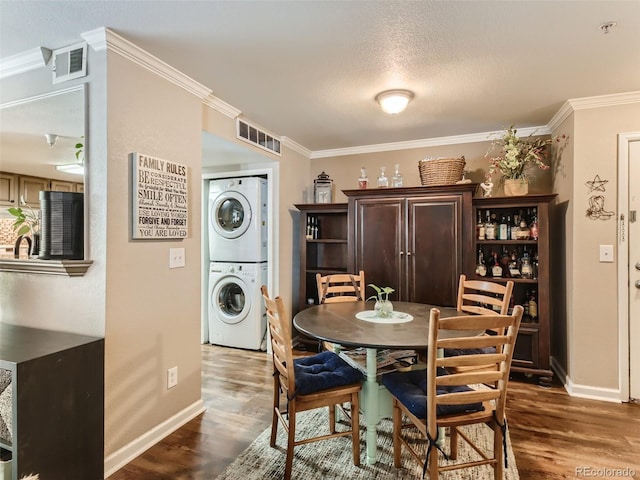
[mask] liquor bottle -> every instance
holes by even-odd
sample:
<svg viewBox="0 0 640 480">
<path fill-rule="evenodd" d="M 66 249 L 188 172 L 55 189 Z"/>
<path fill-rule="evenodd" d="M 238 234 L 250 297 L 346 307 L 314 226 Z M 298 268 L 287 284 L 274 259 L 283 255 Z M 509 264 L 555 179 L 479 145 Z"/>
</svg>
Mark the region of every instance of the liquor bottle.
<svg viewBox="0 0 640 480">
<path fill-rule="evenodd" d="M 526 317 L 528 320 L 529 314 L 529 305 L 530 293 L 528 289 L 527 289 L 524 296 L 524 300 L 522 304 L 524 310 L 523 315 L 523 319 Z"/>
<path fill-rule="evenodd" d="M 395 171 L 393 176 L 392 179 L 392 187 L 398 188 L 403 186 L 403 177 L 399 170 L 399 164 L 395 164 L 394 167 Z"/>
<path fill-rule="evenodd" d="M 520 215 L 520 226 L 518 230 L 517 239 L 520 240 L 528 240 L 530 235 L 530 229 L 528 224 L 524 216 Z"/>
<path fill-rule="evenodd" d="M 485 225 L 482 220 L 481 215 L 481 211 L 479 210 L 477 211 L 478 217 L 478 222 L 476 226 L 476 238 L 479 240 L 484 240 L 485 238 Z"/>
<path fill-rule="evenodd" d="M 480 247 L 478 250 L 478 259 L 476 267 L 476 274 L 482 277 L 486 277 L 487 275 L 487 267 L 484 259 L 484 255 L 482 250 Z"/>
<path fill-rule="evenodd" d="M 507 249 L 506 245 L 503 245 L 503 249 L 501 254 L 500 257 L 500 265 L 502 269 L 501 277 L 509 277 L 509 268 L 510 256 L 507 250 Z"/>
<path fill-rule="evenodd" d="M 491 269 L 492 275 L 492 277 L 497 278 L 501 278 L 503 274 L 503 269 L 498 257 L 498 253 L 494 250 L 493 252 L 492 250 L 493 257 L 493 261 Z"/>
<path fill-rule="evenodd" d="M 533 240 L 538 240 L 538 220 L 537 215 L 536 208 L 533 208 L 530 224 L 530 238 Z"/>
<path fill-rule="evenodd" d="M 512 228 L 511 215 L 508 215 L 507 218 L 507 234 L 505 239 L 508 240 L 512 239 L 512 234 L 511 232 Z"/>
<path fill-rule="evenodd" d="M 307 216 L 306 223 L 306 239 L 311 239 L 313 238 L 312 229 L 312 218 L 311 216 Z"/>
<path fill-rule="evenodd" d="M 537 280 L 538 276 L 538 265 L 539 267 L 538 253 L 536 252 L 532 260 L 532 278 Z"/>
<path fill-rule="evenodd" d="M 510 256 L 509 265 L 508 265 L 510 277 L 514 278 L 522 276 L 521 275 L 521 273 L 518 267 L 518 265 L 517 254 L 515 250 L 512 250 Z"/>
<path fill-rule="evenodd" d="M 384 167 L 380 167 L 381 171 L 380 175 L 377 180 L 377 187 L 380 188 L 384 188 L 388 187 L 389 183 L 389 180 L 385 173 L 386 169 L 386 167 L 382 166 Z"/>
<path fill-rule="evenodd" d="M 515 213 L 514 216 L 513 222 L 511 225 L 511 232 L 510 239 L 512 240 L 516 240 L 518 239 L 519 221 L 519 216 Z"/>
<path fill-rule="evenodd" d="M 508 240 L 508 226 L 506 218 L 504 214 L 502 214 L 500 218 L 500 221 L 498 229 L 498 239 L 501 240 Z"/>
<path fill-rule="evenodd" d="M 530 260 L 529 255 L 527 251 L 524 251 L 523 256 L 521 260 L 521 274 L 522 278 L 527 279 L 531 279 L 533 274 Z"/>
<path fill-rule="evenodd" d="M 368 188 L 368 179 L 365 167 L 362 167 L 360 176 L 358 180 L 359 187 L 360 189 L 364 189 Z"/>
<path fill-rule="evenodd" d="M 538 313 L 538 308 L 536 298 L 536 290 L 534 289 L 531 294 L 528 301 L 529 311 L 529 316 L 531 317 L 532 321 L 537 321 Z"/>
<path fill-rule="evenodd" d="M 489 240 L 494 240 L 496 239 L 495 234 L 495 227 L 491 220 L 491 215 L 489 210 L 487 210 L 486 213 L 485 234 L 486 239 Z"/>
</svg>

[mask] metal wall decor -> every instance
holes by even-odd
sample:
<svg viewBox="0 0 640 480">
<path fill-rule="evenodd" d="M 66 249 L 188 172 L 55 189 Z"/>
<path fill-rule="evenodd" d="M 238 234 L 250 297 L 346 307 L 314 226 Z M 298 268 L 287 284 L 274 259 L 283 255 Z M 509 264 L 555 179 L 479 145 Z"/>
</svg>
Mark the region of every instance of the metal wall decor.
<svg viewBox="0 0 640 480">
<path fill-rule="evenodd" d="M 600 219 L 607 220 L 613 216 L 616 212 L 605 210 L 604 205 L 605 199 L 604 195 L 594 194 L 588 198 L 588 207 L 586 211 L 586 216 L 591 219 L 594 220 Z M 589 190 L 588 193 L 601 192 L 606 192 L 605 186 L 608 182 L 608 180 L 601 180 L 599 176 L 596 173 L 594 179 L 585 183 Z"/>
</svg>

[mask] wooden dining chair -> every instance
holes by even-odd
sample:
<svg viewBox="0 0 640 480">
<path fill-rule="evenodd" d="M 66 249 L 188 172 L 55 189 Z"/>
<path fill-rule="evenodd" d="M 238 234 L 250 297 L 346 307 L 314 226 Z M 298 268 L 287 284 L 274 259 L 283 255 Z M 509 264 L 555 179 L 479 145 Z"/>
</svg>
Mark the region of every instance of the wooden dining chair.
<svg viewBox="0 0 640 480">
<path fill-rule="evenodd" d="M 440 318 L 440 310 L 433 308 L 430 313 L 429 342 L 426 370 L 388 373 L 382 377 L 382 382 L 393 396 L 393 433 L 394 467 L 402 467 L 402 446 L 428 471 L 430 480 L 438 480 L 440 472 L 486 465 L 493 467 L 494 479 L 503 480 L 506 461 L 506 415 L 505 408 L 511 361 L 523 310 L 522 306 L 515 306 L 512 315 L 487 315 Z M 439 466 L 438 432 L 445 427 L 450 429 L 449 459 L 457 460 L 459 438 L 465 441 L 480 455 L 482 459 Z M 489 427 L 493 435 L 493 449 L 488 452 L 479 447 L 460 427 L 473 424 L 484 424 Z M 428 442 L 426 458 L 420 455 L 402 433 L 408 425 L 415 426 Z M 446 348 L 483 349 L 490 346 L 495 348 L 495 353 L 484 353 L 451 357 L 438 357 L 438 350 Z M 501 335 L 480 335 L 464 336 L 465 332 L 474 329 L 503 331 Z M 476 366 L 476 371 L 462 373 L 448 374 L 449 369 L 456 366 Z M 458 331 L 462 336 L 452 339 L 450 331 Z M 442 330 L 448 330 L 447 339 L 441 336 Z M 410 422 L 404 426 L 403 418 Z"/>
<path fill-rule="evenodd" d="M 470 314 L 487 315 L 494 315 L 496 314 L 507 315 L 514 285 L 514 282 L 510 280 L 504 284 L 481 280 L 468 280 L 464 274 L 460 276 L 457 303 L 457 310 Z M 458 349 L 448 348 L 444 350 L 444 357 L 454 356 L 477 353 L 494 353 L 493 347 L 487 347 L 483 351 L 479 351 L 467 349 Z M 463 371 L 469 371 L 477 368 L 470 366 L 453 366 L 449 369 L 453 373 L 459 373 Z M 498 331 L 489 331 L 488 334 L 498 334 L 503 333 Z"/>
<path fill-rule="evenodd" d="M 270 299 L 266 286 L 262 286 L 261 290 L 265 304 L 273 353 L 273 407 L 270 446 L 275 448 L 278 426 L 280 422 L 288 435 L 284 479 L 289 480 L 291 476 L 293 460 L 293 451 L 295 446 L 337 437 L 352 436 L 353 464 L 360 465 L 359 408 L 359 395 L 363 378 L 362 373 L 350 366 L 335 353 L 327 351 L 311 356 L 293 359 L 291 325 L 287 317 L 282 299 L 278 297 Z M 296 440 L 296 422 L 298 413 L 328 406 L 329 418 L 329 433 L 314 437 Z M 350 413 L 343 411 L 346 418 L 350 418 L 350 428 L 345 431 L 336 431 L 335 407 L 342 408 L 343 403 L 350 403 Z"/>
<path fill-rule="evenodd" d="M 365 278 L 364 271 L 361 270 L 357 275 L 348 273 L 340 274 L 331 274 L 323 276 L 320 273 L 316 274 L 316 279 L 319 303 L 322 304 L 328 303 L 353 302 L 365 300 Z M 342 346 L 325 341 L 321 341 L 321 349 L 337 352 L 343 349 Z"/>
</svg>

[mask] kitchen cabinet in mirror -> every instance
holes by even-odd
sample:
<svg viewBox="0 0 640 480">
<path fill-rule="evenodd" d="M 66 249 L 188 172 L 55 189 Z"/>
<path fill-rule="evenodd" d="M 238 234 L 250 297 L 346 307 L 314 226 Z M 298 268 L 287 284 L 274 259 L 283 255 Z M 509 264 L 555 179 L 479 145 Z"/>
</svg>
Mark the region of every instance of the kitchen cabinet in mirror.
<svg viewBox="0 0 640 480">
<path fill-rule="evenodd" d="M 21 207 L 39 212 L 39 191 L 61 191 L 84 192 L 86 89 L 85 85 L 77 85 L 65 89 L 0 104 L 0 271 L 11 271 L 67 275 L 82 275 L 92 262 L 86 260 L 74 260 L 71 274 L 66 260 L 43 260 L 29 257 L 26 251 L 21 250 L 15 251 L 15 244 L 18 236 L 12 227 L 15 218 L 7 210 L 11 207 Z M 69 173 L 69 167 L 74 167 L 76 173 Z"/>
</svg>

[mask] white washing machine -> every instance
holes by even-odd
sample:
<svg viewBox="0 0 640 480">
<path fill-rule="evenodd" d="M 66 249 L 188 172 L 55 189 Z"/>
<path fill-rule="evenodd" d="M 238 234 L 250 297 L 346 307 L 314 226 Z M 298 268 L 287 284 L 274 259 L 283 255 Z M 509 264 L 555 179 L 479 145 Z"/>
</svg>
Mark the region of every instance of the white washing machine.
<svg viewBox="0 0 640 480">
<path fill-rule="evenodd" d="M 211 180 L 209 186 L 209 238 L 210 262 L 263 262 L 267 260 L 267 183 L 266 179 L 255 177 L 238 178 Z"/>
<path fill-rule="evenodd" d="M 262 285 L 267 283 L 267 263 L 239 263 L 213 262 L 210 266 L 208 300 L 209 342 L 213 344 L 255 350 L 263 349 L 263 341 L 266 341 L 266 313 L 260 289 Z"/>
</svg>

